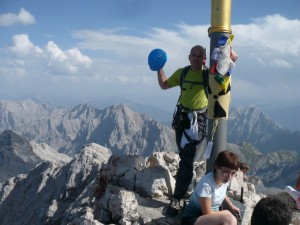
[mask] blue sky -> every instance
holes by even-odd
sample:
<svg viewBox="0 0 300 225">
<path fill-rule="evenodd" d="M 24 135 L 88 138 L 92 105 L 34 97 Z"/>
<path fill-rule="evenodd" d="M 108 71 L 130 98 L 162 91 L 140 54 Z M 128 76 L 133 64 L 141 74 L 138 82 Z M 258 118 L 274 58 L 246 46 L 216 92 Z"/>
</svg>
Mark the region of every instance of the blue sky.
<svg viewBox="0 0 300 225">
<path fill-rule="evenodd" d="M 168 60 L 164 69 L 168 76 L 175 70 L 188 64 L 189 49 L 194 45 L 201 44 L 209 49 L 210 41 L 206 31 L 210 25 L 210 1 L 190 0 L 90 0 L 86 1 L 54 0 L 0 0 L 0 99 L 19 99 L 33 97 L 50 100 L 58 104 L 65 102 L 71 104 L 84 103 L 117 97 L 123 98 L 135 102 L 148 104 L 172 111 L 177 100 L 179 89 L 164 91 L 159 88 L 156 73 L 149 70 L 147 59 L 149 52 L 155 48 L 162 48 L 168 53 Z M 300 72 L 300 0 L 254 0 L 250 1 L 232 0 L 231 27 L 234 35 L 233 48 L 240 55 L 232 74 L 232 104 L 276 104 L 281 105 L 300 104 Z"/>
</svg>

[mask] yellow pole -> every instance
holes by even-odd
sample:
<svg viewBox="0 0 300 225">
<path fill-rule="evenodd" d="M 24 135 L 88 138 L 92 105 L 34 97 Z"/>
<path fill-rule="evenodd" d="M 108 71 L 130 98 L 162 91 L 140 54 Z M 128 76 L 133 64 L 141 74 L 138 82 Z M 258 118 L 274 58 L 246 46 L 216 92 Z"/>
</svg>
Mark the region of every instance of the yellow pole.
<svg viewBox="0 0 300 225">
<path fill-rule="evenodd" d="M 225 33 L 231 33 L 231 0 L 212 0 L 211 3 L 211 26 L 209 29 L 209 34 L 218 32 Z"/>
</svg>

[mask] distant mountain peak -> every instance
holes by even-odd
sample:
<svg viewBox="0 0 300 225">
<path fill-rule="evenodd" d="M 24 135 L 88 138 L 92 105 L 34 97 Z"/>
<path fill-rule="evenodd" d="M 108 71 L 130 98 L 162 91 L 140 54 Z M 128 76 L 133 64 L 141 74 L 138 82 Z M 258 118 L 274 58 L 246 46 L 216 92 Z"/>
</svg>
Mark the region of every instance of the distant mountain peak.
<svg viewBox="0 0 300 225">
<path fill-rule="evenodd" d="M 115 112 L 118 111 L 120 111 L 126 113 L 137 113 L 135 112 L 126 104 L 120 103 L 122 104 L 113 105 L 107 108 L 108 109 Z"/>
<path fill-rule="evenodd" d="M 282 126 L 275 122 L 268 116 L 257 107 L 254 105 L 244 107 L 234 107 L 229 116 L 228 127 L 228 141 L 231 143 L 237 143 L 246 142 L 250 143 L 254 146 L 260 151 L 264 153 L 271 151 L 277 151 L 283 149 L 288 149 L 292 150 L 299 151 L 299 146 L 300 132 L 294 132 L 292 135 L 292 132 L 288 130 L 283 128 Z"/>
<path fill-rule="evenodd" d="M 257 107 L 254 105 L 249 105 L 251 106 L 243 107 L 235 107 L 231 112 L 229 118 L 229 120 L 234 121 L 235 123 L 243 121 L 244 125 L 247 125 L 251 127 L 253 126 L 251 125 L 259 125 L 259 123 L 267 124 L 269 126 L 274 128 L 275 129 L 280 129 L 282 128 L 279 124 L 275 122 L 268 116 Z"/>
</svg>

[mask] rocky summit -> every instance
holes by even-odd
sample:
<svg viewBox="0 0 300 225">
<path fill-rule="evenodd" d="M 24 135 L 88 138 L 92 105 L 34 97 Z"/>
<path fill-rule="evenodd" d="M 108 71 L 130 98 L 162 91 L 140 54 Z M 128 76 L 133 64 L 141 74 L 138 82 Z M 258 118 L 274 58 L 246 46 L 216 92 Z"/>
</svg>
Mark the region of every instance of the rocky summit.
<svg viewBox="0 0 300 225">
<path fill-rule="evenodd" d="M 178 168 L 179 156 L 172 152 L 155 152 L 148 157 L 128 155 L 119 156 L 113 155 L 110 150 L 95 143 L 91 143 L 83 147 L 80 153 L 74 156 L 72 160 L 63 164 L 58 164 L 50 162 L 42 162 L 27 174 L 20 175 L 9 179 L 5 182 L 0 184 L 0 225 L 7 225 L 57 224 L 66 225 L 80 224 L 85 225 L 91 224 L 95 225 L 106 224 L 157 224 L 180 224 L 181 214 L 174 218 L 166 217 L 164 210 L 174 189 L 176 172 Z M 243 172 L 239 172 L 231 183 L 228 195 L 243 211 L 243 219 L 239 224 L 248 225 L 254 205 L 264 196 L 256 193 L 254 185 L 243 181 Z M 193 181 L 189 190 L 192 191 L 196 182 L 204 175 L 206 166 L 204 161 L 194 162 L 195 171 Z M 180 203 L 183 208 L 188 198 Z M 295 214 L 294 219 L 299 215 Z"/>
</svg>

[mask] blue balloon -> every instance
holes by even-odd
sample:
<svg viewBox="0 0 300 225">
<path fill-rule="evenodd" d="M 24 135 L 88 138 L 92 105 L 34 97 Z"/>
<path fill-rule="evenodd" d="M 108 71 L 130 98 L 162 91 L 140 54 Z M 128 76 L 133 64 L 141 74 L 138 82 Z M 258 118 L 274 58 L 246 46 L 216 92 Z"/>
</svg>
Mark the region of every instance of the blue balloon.
<svg viewBox="0 0 300 225">
<path fill-rule="evenodd" d="M 153 71 L 157 71 L 164 67 L 165 64 L 167 60 L 167 56 L 166 52 L 165 52 L 161 49 L 154 49 L 149 53 L 148 60 L 148 64 L 151 70 Z"/>
</svg>

